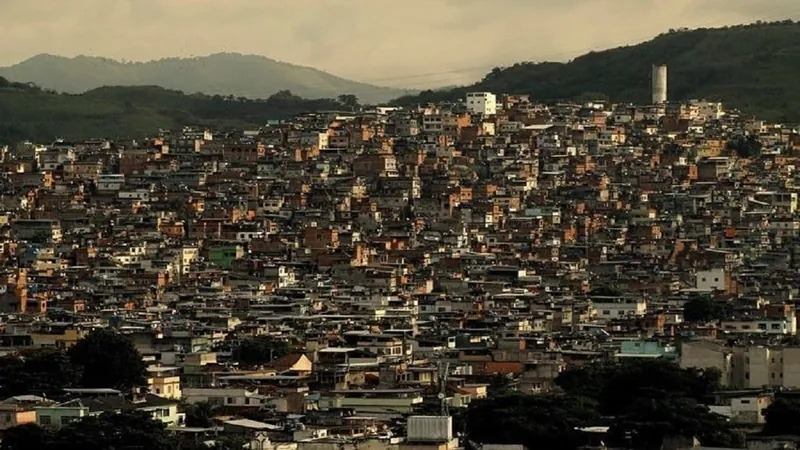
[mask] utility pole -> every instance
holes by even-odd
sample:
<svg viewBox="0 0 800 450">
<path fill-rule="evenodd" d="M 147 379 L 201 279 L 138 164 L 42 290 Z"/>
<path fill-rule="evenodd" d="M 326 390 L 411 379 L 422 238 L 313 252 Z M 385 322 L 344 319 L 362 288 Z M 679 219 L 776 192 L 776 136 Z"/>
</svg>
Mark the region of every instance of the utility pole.
<svg viewBox="0 0 800 450">
<path fill-rule="evenodd" d="M 440 416 L 450 416 L 449 412 L 449 408 L 447 404 L 447 400 L 446 387 L 449 369 L 449 363 L 444 363 L 440 360 L 437 364 L 438 373 L 438 377 L 439 390 L 438 397 L 440 401 Z"/>
</svg>

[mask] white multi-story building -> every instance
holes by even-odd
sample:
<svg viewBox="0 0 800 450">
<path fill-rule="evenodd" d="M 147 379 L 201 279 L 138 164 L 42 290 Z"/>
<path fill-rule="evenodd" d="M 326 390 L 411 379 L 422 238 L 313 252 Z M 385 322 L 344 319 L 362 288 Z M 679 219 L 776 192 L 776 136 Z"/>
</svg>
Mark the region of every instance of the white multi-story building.
<svg viewBox="0 0 800 450">
<path fill-rule="evenodd" d="M 641 298 L 631 298 L 612 296 L 594 296 L 592 299 L 595 318 L 601 321 L 629 317 L 644 316 L 647 312 L 647 303 L 645 299 Z"/>
<path fill-rule="evenodd" d="M 497 100 L 496 95 L 488 92 L 477 92 L 473 93 L 467 93 L 466 105 L 469 112 L 473 114 L 481 114 L 486 116 L 491 115 L 495 115 L 497 112 Z"/>
</svg>

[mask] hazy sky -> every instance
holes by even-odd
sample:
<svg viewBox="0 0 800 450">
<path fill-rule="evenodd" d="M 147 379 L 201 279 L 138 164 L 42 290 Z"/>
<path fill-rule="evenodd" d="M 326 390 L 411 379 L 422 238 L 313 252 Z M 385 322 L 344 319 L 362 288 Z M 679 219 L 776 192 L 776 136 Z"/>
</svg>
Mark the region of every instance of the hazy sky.
<svg viewBox="0 0 800 450">
<path fill-rule="evenodd" d="M 799 0 L 0 0 L 0 65 L 10 65 L 42 52 L 70 56 L 82 54 L 132 60 L 147 60 L 173 56 L 203 55 L 224 51 L 258 54 L 289 62 L 316 67 L 338 75 L 378 84 L 413 87 L 438 86 L 470 81 L 496 66 L 523 60 L 565 60 L 587 51 L 640 42 L 671 28 L 713 26 L 800 17 Z"/>
</svg>

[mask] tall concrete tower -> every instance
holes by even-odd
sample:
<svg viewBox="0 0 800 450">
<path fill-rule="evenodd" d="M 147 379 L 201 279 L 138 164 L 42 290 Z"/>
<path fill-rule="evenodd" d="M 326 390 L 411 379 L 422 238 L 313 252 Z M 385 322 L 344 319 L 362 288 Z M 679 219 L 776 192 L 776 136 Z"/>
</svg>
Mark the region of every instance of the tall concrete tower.
<svg viewBox="0 0 800 450">
<path fill-rule="evenodd" d="M 652 104 L 662 104 L 667 102 L 667 66 L 663 64 L 652 65 Z"/>
</svg>

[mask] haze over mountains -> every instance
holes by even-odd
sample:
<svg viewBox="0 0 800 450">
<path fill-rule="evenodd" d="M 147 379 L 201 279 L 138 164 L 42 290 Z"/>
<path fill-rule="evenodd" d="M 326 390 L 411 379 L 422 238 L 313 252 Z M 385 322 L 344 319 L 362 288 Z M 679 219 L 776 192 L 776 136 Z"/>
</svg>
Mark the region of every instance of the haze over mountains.
<svg viewBox="0 0 800 450">
<path fill-rule="evenodd" d="M 190 58 L 173 58 L 147 62 L 122 62 L 105 58 L 81 56 L 69 58 L 45 54 L 39 55 L 12 66 L 0 68 L 0 76 L 14 82 L 32 82 L 44 88 L 75 94 L 106 86 L 158 86 L 190 93 L 200 92 L 212 95 L 229 95 L 254 99 L 267 97 L 279 91 L 289 90 L 294 94 L 307 98 L 334 98 L 342 94 L 354 94 L 365 103 L 379 103 L 411 92 L 405 90 L 376 86 L 342 78 L 313 68 L 276 61 L 262 56 L 227 53 L 220 53 L 202 57 Z"/>
</svg>

